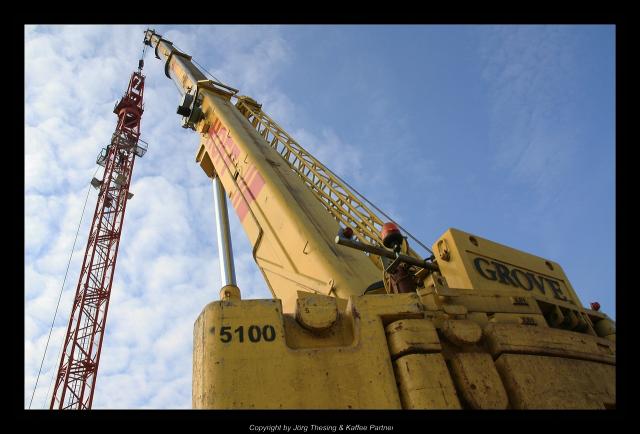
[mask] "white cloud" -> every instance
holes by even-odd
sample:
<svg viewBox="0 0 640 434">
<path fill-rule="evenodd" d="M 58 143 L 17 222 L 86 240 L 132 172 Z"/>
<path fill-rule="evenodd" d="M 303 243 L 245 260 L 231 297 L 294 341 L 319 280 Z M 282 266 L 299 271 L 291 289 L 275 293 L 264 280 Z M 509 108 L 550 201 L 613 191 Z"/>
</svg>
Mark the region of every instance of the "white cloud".
<svg viewBox="0 0 640 434">
<path fill-rule="evenodd" d="M 495 164 L 497 169 L 507 172 L 512 182 L 523 182 L 533 187 L 542 202 L 553 196 L 548 193 L 558 185 L 557 180 L 569 168 L 579 140 L 578 132 L 567 127 L 572 116 L 574 88 L 570 84 L 577 68 L 573 67 L 575 60 L 572 54 L 572 42 L 565 28 L 556 26 L 519 26 L 487 29 L 480 51 L 485 62 L 483 74 L 490 86 L 491 108 L 491 137 L 496 151 Z"/>
</svg>

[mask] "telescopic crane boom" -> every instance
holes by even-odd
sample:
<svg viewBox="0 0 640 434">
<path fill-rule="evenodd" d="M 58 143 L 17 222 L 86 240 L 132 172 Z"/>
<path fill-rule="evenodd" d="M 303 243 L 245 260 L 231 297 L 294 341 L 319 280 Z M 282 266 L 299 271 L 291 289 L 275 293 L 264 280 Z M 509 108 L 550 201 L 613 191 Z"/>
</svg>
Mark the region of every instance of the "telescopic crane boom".
<svg viewBox="0 0 640 434">
<path fill-rule="evenodd" d="M 165 75 L 176 83 L 182 96 L 177 112 L 182 118 L 182 125 L 201 134 L 195 159 L 209 178 L 218 179 L 230 200 L 251 243 L 253 255 L 272 292 L 274 300 L 242 300 L 239 287 L 227 283 L 220 292 L 221 300 L 207 304 L 194 325 L 193 404 L 194 408 L 460 408 L 485 409 L 524 408 L 615 408 L 615 323 L 595 306 L 585 309 L 559 264 L 453 228 L 448 230 L 432 244 L 433 254 L 425 260 L 415 253 L 395 222 L 384 222 L 367 206 L 368 202 L 299 145 L 288 133 L 263 111 L 259 102 L 218 81 L 207 79 L 187 55 L 152 30 L 146 30 L 144 41 L 164 64 Z"/>
<path fill-rule="evenodd" d="M 183 126 L 202 133 L 196 159 L 209 178 L 219 178 L 251 242 L 254 257 L 274 296 L 282 300 L 285 311 L 293 312 L 298 291 L 336 296 L 345 299 L 352 295 L 361 295 L 367 287 L 380 280 L 380 271 L 363 252 L 341 248 L 333 242 L 341 221 L 355 226 L 358 237 L 364 240 L 375 240 L 377 235 L 376 225 L 382 227 L 382 222 L 333 174 L 321 163 L 310 155 L 274 121 L 265 114 L 254 100 L 245 96 L 237 96 L 237 90 L 207 78 L 191 61 L 191 57 L 175 49 L 171 42 L 151 31 L 145 35 L 145 42 L 153 47 L 157 56 L 165 62 L 165 74 L 174 80 L 183 96 L 178 112 L 183 116 Z M 234 105 L 231 101 L 232 97 L 238 102 Z"/>
</svg>

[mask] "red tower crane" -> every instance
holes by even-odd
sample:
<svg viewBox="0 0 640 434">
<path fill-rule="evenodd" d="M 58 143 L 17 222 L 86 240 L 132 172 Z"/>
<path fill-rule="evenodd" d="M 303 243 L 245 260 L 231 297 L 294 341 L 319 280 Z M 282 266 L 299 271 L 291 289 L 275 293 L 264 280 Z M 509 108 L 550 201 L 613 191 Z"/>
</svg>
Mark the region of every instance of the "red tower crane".
<svg viewBox="0 0 640 434">
<path fill-rule="evenodd" d="M 115 106 L 114 111 L 118 118 L 117 126 L 109 144 L 98 156 L 96 163 L 105 168 L 102 180 L 92 179 L 91 184 L 98 189 L 99 193 L 72 308 L 50 406 L 51 409 L 90 409 L 92 404 L 114 273 L 127 201 L 134 196 L 129 191 L 135 156 L 143 157 L 148 145 L 140 139 L 140 126 L 143 107 L 144 75 L 142 75 L 143 60 L 140 59 L 138 70 L 132 73 L 126 93 Z"/>
</svg>

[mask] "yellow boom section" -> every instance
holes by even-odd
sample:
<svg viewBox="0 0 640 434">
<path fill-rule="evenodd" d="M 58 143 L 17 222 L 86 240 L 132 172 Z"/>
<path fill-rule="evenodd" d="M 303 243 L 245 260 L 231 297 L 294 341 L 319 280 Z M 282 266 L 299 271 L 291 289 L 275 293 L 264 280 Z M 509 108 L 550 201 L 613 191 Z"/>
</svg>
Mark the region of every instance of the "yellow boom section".
<svg viewBox="0 0 640 434">
<path fill-rule="evenodd" d="M 271 147 L 275 149 L 291 169 L 301 178 L 303 182 L 313 193 L 316 198 L 335 219 L 345 227 L 351 227 L 354 231 L 354 235 L 359 241 L 369 244 L 383 246 L 380 233 L 384 223 L 341 179 L 301 146 L 280 126 L 269 116 L 261 110 L 261 106 L 251 98 L 244 96 L 239 96 L 236 106 L 252 125 Z M 375 265 L 382 270 L 383 268 L 378 256 L 369 256 Z M 418 255 L 410 248 L 409 253 L 418 258 Z"/>
<path fill-rule="evenodd" d="M 352 295 L 361 295 L 369 285 L 381 279 L 380 271 L 363 252 L 338 246 L 333 242 L 340 226 L 316 195 L 282 159 L 282 155 L 267 140 L 263 130 L 256 129 L 248 118 L 252 112 L 257 124 L 266 120 L 263 114 L 260 119 L 240 100 L 241 111 L 230 102 L 234 90 L 209 80 L 192 64 L 191 57 L 180 52 L 168 41 L 148 32 L 147 37 L 159 57 L 167 62 L 165 71 L 175 82 L 184 94 L 194 94 L 202 114 L 192 127 L 202 134 L 196 159 L 209 177 L 218 176 L 252 244 L 254 257 L 274 296 L 283 300 L 284 311 L 293 311 L 298 290 L 335 296 L 345 299 Z M 351 200 L 350 207 L 368 214 L 361 216 L 362 221 L 370 220 L 366 232 L 358 232 L 360 236 L 375 237 L 375 230 L 368 229 L 380 220 L 373 221 L 372 213 L 361 206 L 355 207 Z"/>
</svg>

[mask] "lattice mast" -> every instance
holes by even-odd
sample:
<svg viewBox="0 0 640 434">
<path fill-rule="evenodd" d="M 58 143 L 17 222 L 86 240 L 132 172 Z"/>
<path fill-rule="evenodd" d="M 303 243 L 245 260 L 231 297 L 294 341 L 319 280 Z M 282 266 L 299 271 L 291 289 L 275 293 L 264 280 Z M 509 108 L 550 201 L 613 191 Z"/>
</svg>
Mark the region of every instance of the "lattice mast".
<svg viewBox="0 0 640 434">
<path fill-rule="evenodd" d="M 134 196 L 129 190 L 132 173 L 136 156 L 143 157 L 148 145 L 140 139 L 140 126 L 143 109 L 143 97 L 145 76 L 141 74 L 144 60 L 140 59 L 138 70 L 132 73 L 127 90 L 113 109 L 118 118 L 117 125 L 109 145 L 98 155 L 97 164 L 105 168 L 102 180 L 94 179 L 90 182 L 99 192 L 69 322 L 50 406 L 51 409 L 90 409 L 92 404 L 105 328 L 122 227 L 127 203 Z"/>
</svg>

